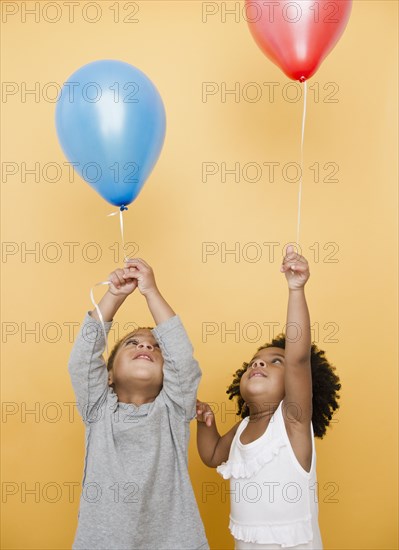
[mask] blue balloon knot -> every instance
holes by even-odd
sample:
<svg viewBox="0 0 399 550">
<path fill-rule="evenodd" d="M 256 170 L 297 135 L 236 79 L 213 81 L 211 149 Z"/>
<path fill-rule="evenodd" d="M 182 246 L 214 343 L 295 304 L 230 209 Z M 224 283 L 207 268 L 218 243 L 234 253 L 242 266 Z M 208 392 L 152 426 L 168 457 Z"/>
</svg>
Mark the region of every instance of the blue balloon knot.
<svg viewBox="0 0 399 550">
<path fill-rule="evenodd" d="M 120 211 L 129 210 L 127 209 L 129 208 L 124 205 L 123 204 L 120 208 Z"/>
</svg>

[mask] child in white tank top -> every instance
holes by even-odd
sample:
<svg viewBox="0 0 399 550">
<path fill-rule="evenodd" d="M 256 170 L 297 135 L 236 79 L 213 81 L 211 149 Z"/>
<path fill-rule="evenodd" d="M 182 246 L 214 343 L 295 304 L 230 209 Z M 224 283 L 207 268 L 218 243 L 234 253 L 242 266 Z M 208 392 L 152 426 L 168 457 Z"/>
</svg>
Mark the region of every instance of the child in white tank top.
<svg viewBox="0 0 399 550">
<path fill-rule="evenodd" d="M 235 373 L 233 381 L 227 391 L 230 399 L 237 397 L 238 413 L 243 420 L 223 436 L 219 435 L 212 410 L 208 404 L 197 401 L 197 440 L 199 452 L 204 464 L 217 469 L 224 479 L 230 479 L 230 494 L 231 508 L 229 528 L 235 540 L 235 550 L 268 550 L 286 548 L 322 550 L 322 542 L 318 522 L 316 463 L 314 436 L 323 437 L 338 403 L 339 379 L 325 357 L 324 352 L 311 343 L 310 319 L 303 288 L 310 275 L 307 261 L 288 246 L 281 270 L 285 274 L 289 289 L 288 310 L 285 336 L 281 335 L 259 349 L 253 358 Z"/>
</svg>

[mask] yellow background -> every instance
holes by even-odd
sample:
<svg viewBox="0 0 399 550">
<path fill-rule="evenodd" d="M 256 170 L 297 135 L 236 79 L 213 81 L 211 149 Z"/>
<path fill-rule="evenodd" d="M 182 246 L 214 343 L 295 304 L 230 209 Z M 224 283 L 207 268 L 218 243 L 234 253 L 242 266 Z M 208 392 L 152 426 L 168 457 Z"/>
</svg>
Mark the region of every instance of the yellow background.
<svg viewBox="0 0 399 550">
<path fill-rule="evenodd" d="M 239 2 L 237 15 L 224 15 L 221 8 L 234 9 L 236 2 L 211 3 L 217 13 L 203 22 L 204 4 L 198 1 L 140 1 L 136 24 L 121 21 L 135 7 L 119 1 L 121 20 L 115 23 L 115 2 L 99 1 L 102 17 L 94 24 L 82 17 L 85 1 L 76 9 L 74 22 L 69 22 L 66 6 L 58 23 L 49 23 L 44 18 L 54 18 L 54 8 L 41 1 L 36 23 L 32 16 L 21 18 L 22 2 L 10 2 L 20 11 L 2 22 L 2 81 L 17 83 L 18 94 L 2 97 L 2 162 L 17 162 L 19 174 L 2 178 L 2 241 L 8 254 L 2 257 L 2 394 L 4 411 L 2 426 L 2 546 L 11 549 L 63 549 L 71 546 L 77 524 L 78 489 L 69 503 L 68 484 L 81 482 L 85 432 L 77 414 L 72 422 L 67 413 L 74 397 L 66 367 L 72 343 L 68 327 L 79 324 L 90 307 L 89 288 L 122 263 L 114 256 L 120 237 L 117 217 L 106 218 L 114 209 L 77 177 L 70 183 L 65 166 L 59 181 L 51 182 L 29 175 L 21 179 L 22 162 L 28 167 L 66 162 L 57 140 L 54 121 L 55 102 L 21 93 L 24 81 L 29 90 L 39 83 L 40 95 L 50 82 L 63 83 L 78 67 L 97 59 L 121 59 L 142 69 L 158 87 L 167 111 L 167 135 L 161 157 L 146 185 L 125 216 L 126 240 L 137 243 L 140 255 L 153 266 L 160 289 L 184 321 L 204 372 L 199 397 L 217 404 L 219 428 L 224 433 L 235 421 L 224 392 L 232 374 L 268 336 L 270 322 L 281 330 L 285 319 L 287 291 L 279 266 L 284 243 L 295 240 L 298 184 L 283 180 L 282 165 L 299 161 L 302 102 L 287 101 L 288 78 L 261 53 L 250 35 Z M 397 2 L 356 0 L 344 36 L 309 83 L 302 207 L 301 246 L 312 267 L 307 294 L 317 342 L 337 368 L 342 382 L 341 407 L 325 439 L 317 442 L 321 531 L 326 549 L 389 549 L 397 547 L 397 453 L 397 317 L 396 271 L 397 173 Z M 228 502 L 219 476 L 199 462 L 193 422 L 189 470 L 212 549 L 233 548 L 228 529 Z M 121 335 L 127 322 L 152 323 L 143 298 L 135 293 L 116 317 Z M 265 171 L 258 182 L 248 181 L 254 174 L 243 169 L 249 163 L 280 162 L 274 183 Z M 237 183 L 231 174 L 223 182 L 220 173 L 223 161 L 230 170 L 237 162 L 242 172 Z M 328 161 L 339 165 L 338 182 L 324 182 Z M 215 161 L 220 172 L 202 182 L 202 164 Z M 260 101 L 250 102 L 250 82 L 264 89 Z M 202 98 L 202 85 L 214 81 L 219 93 Z M 274 101 L 269 100 L 264 82 L 277 82 Z M 215 254 L 202 257 L 203 243 L 215 243 Z M 240 95 L 222 97 L 221 88 L 233 89 L 238 84 Z M 317 183 L 310 168 L 318 162 L 322 180 Z M 274 259 L 268 253 L 267 243 L 276 242 Z M 78 243 L 69 258 L 67 241 Z M 335 89 L 337 102 L 328 102 L 328 94 Z M 22 253 L 37 246 L 38 257 Z M 239 251 L 222 257 L 222 247 Z M 211 326 L 219 332 L 204 336 L 203 331 Z M 39 496 L 25 493 L 37 484 Z M 237 336 L 222 331 L 238 327 Z M 97 247 L 102 257 L 91 262 Z M 35 408 L 37 416 L 23 412 Z M 25 332 L 36 327 L 37 335 Z M 61 256 L 51 261 L 57 249 Z"/>
</svg>

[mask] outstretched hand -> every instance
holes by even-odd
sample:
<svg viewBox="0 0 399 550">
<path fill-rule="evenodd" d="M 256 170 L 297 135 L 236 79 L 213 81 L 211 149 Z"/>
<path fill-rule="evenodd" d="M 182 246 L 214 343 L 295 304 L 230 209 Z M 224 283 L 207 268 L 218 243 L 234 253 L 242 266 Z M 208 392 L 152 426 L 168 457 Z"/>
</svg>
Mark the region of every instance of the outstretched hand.
<svg viewBox="0 0 399 550">
<path fill-rule="evenodd" d="M 288 284 L 289 290 L 295 290 L 303 288 L 310 276 L 309 267 L 307 260 L 295 251 L 293 245 L 288 245 L 286 251 L 280 270 L 281 272 L 285 273 Z"/>
</svg>

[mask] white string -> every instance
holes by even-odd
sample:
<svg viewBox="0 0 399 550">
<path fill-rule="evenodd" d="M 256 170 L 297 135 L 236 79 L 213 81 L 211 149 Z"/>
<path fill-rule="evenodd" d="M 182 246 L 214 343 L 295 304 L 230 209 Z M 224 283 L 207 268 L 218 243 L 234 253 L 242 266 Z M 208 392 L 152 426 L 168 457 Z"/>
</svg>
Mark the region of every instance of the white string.
<svg viewBox="0 0 399 550">
<path fill-rule="evenodd" d="M 105 326 L 102 314 L 98 305 L 95 301 L 94 299 L 93 290 L 94 287 L 102 285 L 109 285 L 111 281 L 103 281 L 105 282 L 100 282 L 94 285 L 95 286 L 90 289 L 90 297 L 93 304 L 97 312 L 102 328 L 104 336 L 107 357 L 107 361 L 108 361 L 109 355 L 107 336 L 105 328 Z"/>
<path fill-rule="evenodd" d="M 120 227 L 123 251 L 124 255 L 124 260 L 126 263 L 127 257 L 125 254 L 125 250 L 124 233 L 124 229 L 123 214 L 124 210 L 120 209 L 118 210 L 120 211 L 113 212 L 107 215 L 110 216 L 114 216 L 118 214 L 119 212 L 120 220 Z"/>
<path fill-rule="evenodd" d="M 92 303 L 96 310 L 102 327 L 105 343 L 106 352 L 107 356 L 107 362 L 109 357 L 109 351 L 108 346 L 107 335 L 103 318 L 102 314 L 98 305 L 94 299 L 93 289 L 97 286 L 104 285 L 111 285 L 110 281 L 104 281 L 96 284 L 90 289 L 90 298 Z M 119 213 L 120 217 L 120 227 L 122 243 L 124 255 L 124 262 L 128 261 L 125 252 L 124 232 L 123 213 L 127 208 L 122 208 L 118 210 L 120 211 L 112 212 L 106 216 L 113 216 Z"/>
<path fill-rule="evenodd" d="M 296 242 L 299 247 L 301 215 L 302 188 L 303 176 L 303 160 L 304 138 L 305 125 L 306 117 L 307 95 L 307 82 L 305 79 L 304 86 L 304 96 L 303 113 L 302 120 L 301 143 L 301 149 L 300 172 L 300 178 L 298 194 L 298 202 L 297 225 L 297 233 Z"/>
</svg>

